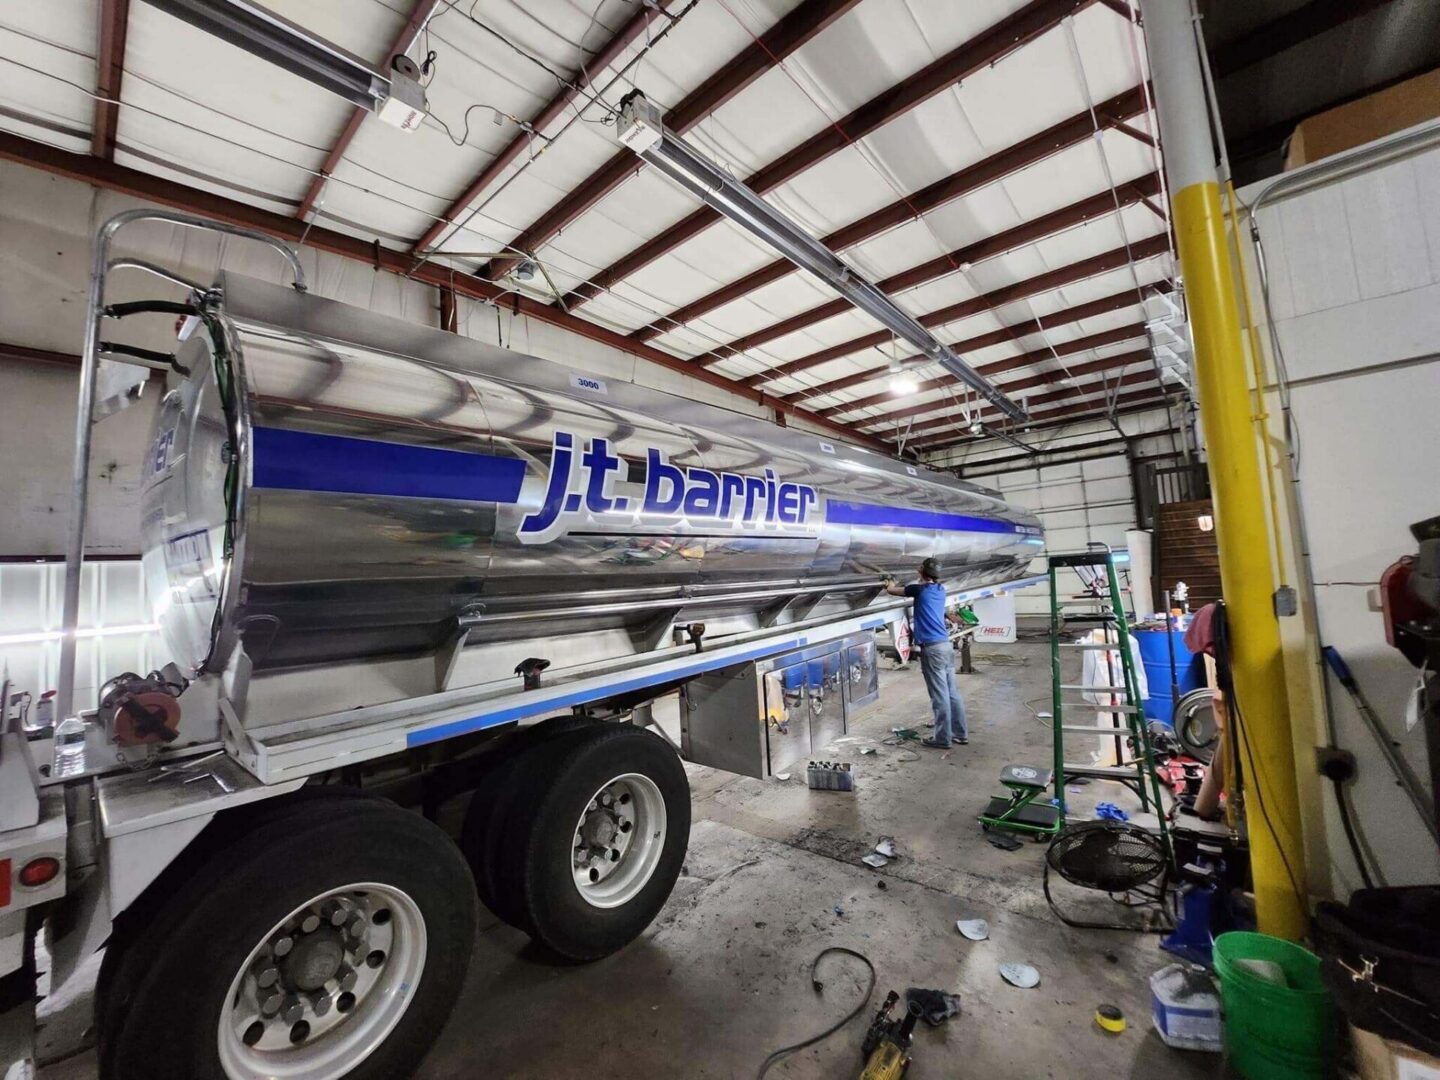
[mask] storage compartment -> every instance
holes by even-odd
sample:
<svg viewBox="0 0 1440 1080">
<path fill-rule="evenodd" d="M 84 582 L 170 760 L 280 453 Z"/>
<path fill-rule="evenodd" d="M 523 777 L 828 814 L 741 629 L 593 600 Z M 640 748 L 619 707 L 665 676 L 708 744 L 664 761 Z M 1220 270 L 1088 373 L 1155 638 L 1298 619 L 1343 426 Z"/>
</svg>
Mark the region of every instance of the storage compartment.
<svg viewBox="0 0 1440 1080">
<path fill-rule="evenodd" d="M 866 632 L 706 674 L 687 684 L 682 694 L 682 752 L 687 761 L 758 778 L 788 771 L 815 754 L 847 731 L 849 709 L 871 702 L 879 695 L 874 633 Z"/>
</svg>

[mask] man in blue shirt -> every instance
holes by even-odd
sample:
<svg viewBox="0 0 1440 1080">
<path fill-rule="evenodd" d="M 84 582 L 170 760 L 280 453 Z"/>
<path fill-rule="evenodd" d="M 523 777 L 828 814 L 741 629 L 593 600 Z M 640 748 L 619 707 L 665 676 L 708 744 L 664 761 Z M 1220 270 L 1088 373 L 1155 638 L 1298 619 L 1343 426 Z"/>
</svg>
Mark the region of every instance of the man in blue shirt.
<svg viewBox="0 0 1440 1080">
<path fill-rule="evenodd" d="M 946 593 L 940 582 L 941 568 L 936 558 L 926 558 L 921 565 L 917 582 L 901 586 L 887 579 L 886 590 L 890 595 L 910 597 L 913 602 L 912 641 L 921 647 L 921 668 L 931 702 L 934 726 L 933 737 L 922 739 L 922 744 L 928 747 L 947 749 L 957 742 L 962 746 L 968 743 L 965 712 L 955 680 L 954 650 L 949 638 L 946 615 Z"/>
</svg>

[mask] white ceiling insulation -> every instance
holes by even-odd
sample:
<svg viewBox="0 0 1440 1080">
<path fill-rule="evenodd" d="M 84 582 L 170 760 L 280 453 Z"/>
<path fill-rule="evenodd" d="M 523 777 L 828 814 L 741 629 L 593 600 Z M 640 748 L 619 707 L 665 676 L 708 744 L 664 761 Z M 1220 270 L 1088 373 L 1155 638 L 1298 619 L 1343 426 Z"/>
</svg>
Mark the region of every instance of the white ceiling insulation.
<svg viewBox="0 0 1440 1080">
<path fill-rule="evenodd" d="M 583 70 L 591 84 L 564 112 L 528 137 L 528 148 L 444 226 L 428 257 L 473 273 L 488 260 L 445 252 L 501 252 L 620 152 L 608 113 L 632 87 L 671 109 L 747 50 L 802 0 L 672 0 L 605 70 L 593 69 L 595 54 L 644 7 L 638 0 L 440 0 L 408 55 L 434 61 L 427 90 L 432 117 L 413 135 L 366 118 L 322 188 L 313 223 L 406 252 L 448 212 L 452 203 L 561 88 Z M 114 162 L 283 215 L 296 216 L 353 112 L 353 106 L 139 0 L 130 0 Z M 766 198 L 817 236 L 841 229 L 1145 81 L 1143 36 L 1113 5 L 1098 1 L 780 184 Z M 996 377 L 1001 386 L 1041 375 L 1057 381 L 1076 366 L 1146 349 L 1143 335 L 1056 354 L 1068 342 L 1143 322 L 1143 289 L 1175 274 L 1170 252 L 1016 291 L 1015 285 L 1167 233 L 1157 211 L 1126 197 L 1126 204 L 894 293 L 897 303 L 919 317 L 970 299 L 975 311 L 932 327 L 943 340 L 957 342 L 1061 314 L 1054 326 L 975 349 L 967 358 L 979 367 L 1024 354 L 1038 357 Z M 1027 5 L 1023 0 L 861 0 L 699 120 L 685 137 L 743 180 Z M 700 356 L 835 298 L 814 280 L 794 271 L 679 325 L 664 319 L 670 312 L 773 262 L 776 255 L 733 224 L 719 220 L 573 309 L 576 316 L 628 334 L 654 324 L 652 346 L 684 358 Z M 893 275 L 1154 173 L 1160 166 L 1155 148 L 1102 122 L 1103 131 L 845 248 L 842 256 L 872 280 Z M 0 9 L 0 129 L 76 153 L 91 153 L 102 0 L 51 0 Z M 645 169 L 637 157 L 627 177 L 533 250 L 563 295 L 697 210 L 692 197 Z M 416 0 L 263 0 L 272 10 L 383 69 Z M 807 408 L 831 408 L 887 392 L 889 348 L 866 347 L 760 384 L 770 396 L 805 394 Z M 713 365 L 723 375 L 741 380 L 875 332 L 878 325 L 853 309 L 769 339 Z M 857 424 L 889 424 L 896 409 L 927 406 L 917 424 L 960 410 L 958 385 L 869 404 L 843 415 Z M 503 285 L 549 301 L 549 286 L 541 277 Z M 1122 294 L 1111 309 L 1071 318 L 1070 308 Z M 1075 401 L 1103 392 L 1094 373 L 1076 380 Z M 1154 115 L 1144 110 L 1127 123 L 1153 135 Z M 1045 395 L 1066 387 L 1053 380 L 1025 392 Z M 943 374 L 930 366 L 912 372 L 921 381 Z M 1138 368 L 1105 369 L 1106 378 Z"/>
</svg>

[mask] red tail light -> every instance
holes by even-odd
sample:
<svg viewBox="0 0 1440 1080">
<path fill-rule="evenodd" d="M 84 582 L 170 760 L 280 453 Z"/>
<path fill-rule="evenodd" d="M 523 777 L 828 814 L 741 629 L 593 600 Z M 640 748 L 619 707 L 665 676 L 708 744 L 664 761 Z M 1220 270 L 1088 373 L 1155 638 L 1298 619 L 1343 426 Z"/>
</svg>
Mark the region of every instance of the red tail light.
<svg viewBox="0 0 1440 1080">
<path fill-rule="evenodd" d="M 60 861 L 53 857 L 43 856 L 31 860 L 22 867 L 18 876 L 21 885 L 33 888 L 47 884 L 57 876 L 60 870 Z"/>
</svg>

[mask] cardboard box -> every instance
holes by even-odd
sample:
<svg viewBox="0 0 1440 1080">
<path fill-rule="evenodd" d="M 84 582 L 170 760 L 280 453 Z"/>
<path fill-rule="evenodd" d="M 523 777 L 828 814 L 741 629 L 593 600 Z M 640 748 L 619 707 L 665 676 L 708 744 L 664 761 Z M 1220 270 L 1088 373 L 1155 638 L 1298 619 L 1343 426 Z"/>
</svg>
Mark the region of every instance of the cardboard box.
<svg viewBox="0 0 1440 1080">
<path fill-rule="evenodd" d="M 1304 120 L 1297 126 L 1288 146 L 1284 167 L 1287 171 L 1322 159 L 1440 116 L 1440 68 Z"/>
<path fill-rule="evenodd" d="M 1440 1080 L 1440 1059 L 1429 1056 L 1400 1043 L 1384 1039 L 1380 1035 L 1351 1026 L 1351 1034 L 1359 1080 Z"/>
</svg>

